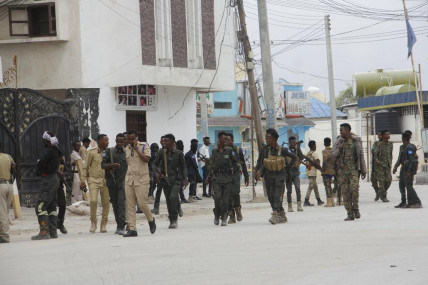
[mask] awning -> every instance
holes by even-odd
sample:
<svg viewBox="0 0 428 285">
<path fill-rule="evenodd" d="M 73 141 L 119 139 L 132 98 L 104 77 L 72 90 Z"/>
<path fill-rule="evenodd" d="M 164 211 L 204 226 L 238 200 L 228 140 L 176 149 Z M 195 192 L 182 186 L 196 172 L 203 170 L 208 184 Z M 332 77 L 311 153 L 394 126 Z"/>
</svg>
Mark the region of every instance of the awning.
<svg viewBox="0 0 428 285">
<path fill-rule="evenodd" d="M 358 99 L 358 107 L 359 111 L 366 111 L 397 107 L 410 106 L 417 105 L 417 100 L 415 92 L 408 92 L 404 93 L 393 94 L 380 96 L 372 96 Z M 428 104 L 428 91 L 423 91 L 423 104 Z"/>
<path fill-rule="evenodd" d="M 238 126 L 250 127 L 251 123 L 249 119 L 242 118 L 238 116 L 233 117 L 208 117 L 208 126 Z M 281 118 L 277 119 L 277 126 L 293 126 L 297 125 L 304 126 L 313 126 L 316 124 L 307 118 L 303 117 L 298 118 Z M 201 126 L 201 119 L 199 116 L 197 119 L 197 126 Z M 262 125 L 265 125 L 265 121 L 266 120 L 262 119 Z"/>
</svg>

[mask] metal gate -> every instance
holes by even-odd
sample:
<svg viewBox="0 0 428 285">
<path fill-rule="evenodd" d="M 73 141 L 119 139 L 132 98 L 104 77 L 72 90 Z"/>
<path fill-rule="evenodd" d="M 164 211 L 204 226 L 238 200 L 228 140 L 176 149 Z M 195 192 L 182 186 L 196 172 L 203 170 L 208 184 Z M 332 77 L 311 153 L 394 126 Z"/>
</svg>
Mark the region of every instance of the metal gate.
<svg viewBox="0 0 428 285">
<path fill-rule="evenodd" d="M 17 168 L 17 178 L 21 204 L 28 207 L 33 207 L 36 203 L 37 195 L 39 191 L 40 178 L 36 174 L 36 162 L 43 152 L 42 135 L 44 131 L 48 130 L 56 134 L 60 143 L 61 148 L 67 161 L 69 160 L 69 155 L 71 146 L 70 123 L 69 117 L 70 111 L 70 104 L 65 102 L 60 102 L 50 98 L 34 90 L 28 89 L 7 89 L 0 89 L 0 139 L 3 143 L 3 151 L 11 155 L 15 160 Z"/>
</svg>

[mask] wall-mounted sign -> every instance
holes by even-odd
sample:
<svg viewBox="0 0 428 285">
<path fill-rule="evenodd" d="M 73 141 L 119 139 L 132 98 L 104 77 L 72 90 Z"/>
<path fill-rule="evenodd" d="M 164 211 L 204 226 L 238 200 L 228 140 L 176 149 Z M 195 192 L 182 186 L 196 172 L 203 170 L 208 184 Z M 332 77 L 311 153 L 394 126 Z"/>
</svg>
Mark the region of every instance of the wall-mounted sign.
<svg viewBox="0 0 428 285">
<path fill-rule="evenodd" d="M 137 110 L 150 111 L 157 110 L 158 95 L 157 94 L 157 87 L 154 85 L 134 85 L 130 86 L 125 86 L 117 87 L 117 110 Z"/>
<path fill-rule="evenodd" d="M 295 91 L 287 91 L 285 92 L 286 96 L 286 114 L 289 115 L 293 115 L 310 116 L 311 114 L 311 110 L 310 97 L 309 92 Z"/>
</svg>

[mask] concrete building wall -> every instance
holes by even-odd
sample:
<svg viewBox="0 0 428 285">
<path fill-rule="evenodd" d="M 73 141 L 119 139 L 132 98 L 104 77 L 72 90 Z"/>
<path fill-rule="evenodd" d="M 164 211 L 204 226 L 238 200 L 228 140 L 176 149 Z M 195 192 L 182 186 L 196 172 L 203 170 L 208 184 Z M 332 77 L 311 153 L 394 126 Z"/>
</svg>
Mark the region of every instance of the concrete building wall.
<svg viewBox="0 0 428 285">
<path fill-rule="evenodd" d="M 214 107 L 213 112 L 214 113 L 208 116 L 212 117 L 233 116 L 237 116 L 238 114 L 238 85 L 236 82 L 235 87 L 233 91 L 214 93 L 213 99 L 214 103 L 214 106 L 216 102 L 230 102 L 232 106 L 231 107 L 230 109 L 222 109 L 216 108 Z"/>
</svg>

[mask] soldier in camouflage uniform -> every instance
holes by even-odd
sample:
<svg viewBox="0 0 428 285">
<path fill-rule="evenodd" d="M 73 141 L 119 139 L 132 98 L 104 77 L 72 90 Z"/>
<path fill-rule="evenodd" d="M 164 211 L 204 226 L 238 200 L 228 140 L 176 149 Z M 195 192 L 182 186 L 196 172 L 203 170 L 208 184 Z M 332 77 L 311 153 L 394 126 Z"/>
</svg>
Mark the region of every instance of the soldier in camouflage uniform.
<svg viewBox="0 0 428 285">
<path fill-rule="evenodd" d="M 331 139 L 327 137 L 324 140 L 325 149 L 322 151 L 323 161 L 321 173 L 322 175 L 326 193 L 327 201 L 326 205 L 323 207 L 335 207 L 334 200 L 333 191 L 331 185 L 335 183 L 334 181 L 335 175 L 335 160 L 331 156 L 332 149 L 331 146 Z"/>
<path fill-rule="evenodd" d="M 284 185 L 288 177 L 288 173 L 297 156 L 293 153 L 288 151 L 288 149 L 280 146 L 277 141 L 279 136 L 275 129 L 268 129 L 266 132 L 266 140 L 267 146 L 262 149 L 259 155 L 258 161 L 259 169 L 256 178 L 258 181 L 263 176 L 268 196 L 268 198 L 272 208 L 272 217 L 268 220 L 272 224 L 283 223 L 287 222 L 285 211 L 282 205 L 284 190 Z M 288 169 L 287 170 L 286 159 L 289 156 L 292 160 Z"/>
<path fill-rule="evenodd" d="M 372 156 L 371 161 L 371 168 L 372 170 L 370 179 L 372 184 L 372 186 L 375 191 L 376 195 L 374 201 L 378 201 L 380 197 L 379 193 L 379 189 L 377 175 L 377 171 L 376 171 L 379 167 L 375 162 L 375 160 L 374 153 L 377 152 L 378 146 L 379 143 L 383 140 L 382 135 L 382 131 L 378 131 L 377 133 L 378 141 L 374 142 L 372 146 L 371 152 Z"/>
<path fill-rule="evenodd" d="M 243 173 L 245 182 L 245 186 L 249 186 L 249 176 L 246 165 L 244 155 L 241 147 L 233 145 L 234 141 L 233 134 L 229 133 L 227 139 L 227 146 L 232 148 L 234 156 L 239 163 L 233 171 L 233 184 L 230 197 L 229 210 L 229 219 L 228 223 L 231 224 L 236 223 L 236 220 L 241 222 L 243 218 L 242 216 L 240 200 L 240 192 L 241 176 Z"/>
<path fill-rule="evenodd" d="M 373 165 L 375 164 L 378 187 L 376 198 L 379 196 L 383 202 L 390 202 L 387 198 L 387 191 L 391 185 L 392 179 L 391 171 L 392 165 L 392 159 L 393 143 L 389 142 L 390 134 L 388 130 L 381 131 L 382 141 L 378 142 L 373 155 L 374 160 Z"/>
<path fill-rule="evenodd" d="M 414 176 L 417 172 L 418 164 L 418 157 L 416 153 L 417 149 L 415 145 L 410 143 L 411 134 L 407 131 L 402 134 L 402 140 L 403 144 L 400 148 L 399 161 L 395 164 L 393 172 L 394 174 L 397 172 L 397 168 L 401 165 L 399 185 L 400 190 L 402 198 L 402 200 L 400 204 L 395 207 L 398 208 L 422 208 L 422 204 L 413 186 L 413 180 Z M 406 202 L 406 188 L 407 190 L 407 205 Z"/>
<path fill-rule="evenodd" d="M 356 218 L 359 219 L 361 216 L 358 203 L 359 197 L 359 179 L 360 175 L 363 180 L 366 176 L 366 167 L 364 159 L 364 155 L 361 138 L 355 136 L 351 134 L 351 126 L 346 123 L 340 125 L 340 133 L 341 137 L 337 140 L 332 151 L 332 157 L 337 159 L 336 161 L 336 165 L 338 169 L 339 180 L 339 184 L 344 200 L 344 205 L 347 212 L 347 217 L 344 221 L 350 221 Z"/>
<path fill-rule="evenodd" d="M 215 206 L 214 211 L 214 224 L 218 226 L 220 215 L 222 220 L 221 226 L 227 226 L 227 221 L 230 198 L 233 180 L 234 169 L 239 168 L 240 167 L 233 152 L 232 148 L 226 146 L 227 140 L 227 133 L 222 131 L 218 135 L 218 143 L 217 147 L 213 149 L 210 159 L 210 173 L 206 180 L 206 184 L 209 185 L 210 181 L 213 180 L 213 186 Z"/>
</svg>

